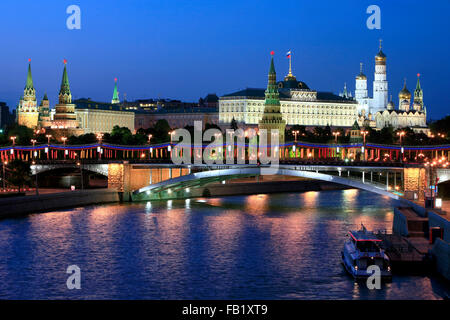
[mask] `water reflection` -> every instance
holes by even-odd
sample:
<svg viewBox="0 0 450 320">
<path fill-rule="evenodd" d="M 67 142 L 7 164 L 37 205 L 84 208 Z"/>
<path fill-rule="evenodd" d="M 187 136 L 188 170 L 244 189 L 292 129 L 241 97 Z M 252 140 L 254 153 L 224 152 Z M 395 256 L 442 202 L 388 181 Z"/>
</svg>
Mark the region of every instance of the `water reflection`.
<svg viewBox="0 0 450 320">
<path fill-rule="evenodd" d="M 437 299 L 448 293 L 449 289 L 433 279 L 425 277 L 395 277 L 392 284 L 383 285 L 381 290 L 368 290 L 364 285 L 356 284 L 345 272 L 340 262 L 340 253 L 347 231 L 363 223 L 370 229 L 391 228 L 394 201 L 380 196 L 355 190 L 315 192 L 162 201 L 101 206 L 35 215 L 20 219 L 2 220 L 0 226 L 0 298 L 49 298 L 201 299 Z M 78 264 L 83 272 L 83 289 L 80 293 L 65 290 L 65 270 L 68 264 Z"/>
</svg>

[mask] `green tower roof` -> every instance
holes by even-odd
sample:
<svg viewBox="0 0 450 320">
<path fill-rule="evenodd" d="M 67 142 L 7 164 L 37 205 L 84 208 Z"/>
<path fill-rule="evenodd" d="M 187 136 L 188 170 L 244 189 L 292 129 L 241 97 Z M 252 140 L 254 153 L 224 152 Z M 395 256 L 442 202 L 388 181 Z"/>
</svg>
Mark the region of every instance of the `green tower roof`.
<svg viewBox="0 0 450 320">
<path fill-rule="evenodd" d="M 419 78 L 420 80 L 420 74 L 418 74 L 417 79 L 416 91 L 420 91 L 421 89 L 420 82 Z"/>
<path fill-rule="evenodd" d="M 31 69 L 31 63 L 29 63 L 27 76 L 26 85 L 25 89 L 34 89 L 33 84 Z"/>
<path fill-rule="evenodd" d="M 44 100 L 48 100 L 47 92 L 46 94 L 45 92 L 43 99 Z"/>
<path fill-rule="evenodd" d="M 120 101 L 119 99 L 118 92 L 117 81 L 117 77 L 115 80 L 115 83 L 113 95 L 112 102 L 115 103 Z"/>
<path fill-rule="evenodd" d="M 69 95 L 71 94 L 70 89 L 70 87 L 67 73 L 66 66 L 66 61 L 64 64 L 64 68 L 62 80 L 60 92 L 60 94 L 65 94 Z"/>
<path fill-rule="evenodd" d="M 272 55 L 270 67 L 269 74 L 276 74 L 274 64 L 273 55 Z"/>
<path fill-rule="evenodd" d="M 355 119 L 355 121 L 351 129 L 352 130 L 360 130 L 360 127 L 357 121 Z"/>
</svg>

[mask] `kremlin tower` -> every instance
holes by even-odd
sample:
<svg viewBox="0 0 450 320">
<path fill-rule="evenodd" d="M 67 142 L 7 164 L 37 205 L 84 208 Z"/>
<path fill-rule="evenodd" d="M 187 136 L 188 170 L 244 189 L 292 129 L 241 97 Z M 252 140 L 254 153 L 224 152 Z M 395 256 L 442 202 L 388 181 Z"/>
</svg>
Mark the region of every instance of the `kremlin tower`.
<svg viewBox="0 0 450 320">
<path fill-rule="evenodd" d="M 286 121 L 282 118 L 278 87 L 276 80 L 276 75 L 273 58 L 274 53 L 272 50 L 271 55 L 272 55 L 271 60 L 270 68 L 268 76 L 268 84 L 265 93 L 264 112 L 262 118 L 259 122 L 258 126 L 260 130 L 263 129 L 267 130 L 267 145 L 271 145 L 272 130 L 278 129 L 279 139 L 278 138 L 279 144 L 283 144 L 285 140 L 285 133 Z"/>
<path fill-rule="evenodd" d="M 115 80 L 115 85 L 113 95 L 113 97 L 111 101 L 112 104 L 118 104 L 120 103 L 120 99 L 119 99 L 117 83 L 117 78 L 113 79 Z"/>
<path fill-rule="evenodd" d="M 50 120 L 50 108 L 49 101 L 47 95 L 47 93 L 45 93 L 43 99 L 42 99 L 38 109 L 39 113 L 39 126 L 41 126 L 44 124 L 49 122 Z"/>
<path fill-rule="evenodd" d="M 33 85 L 31 70 L 31 59 L 29 59 L 29 62 L 27 78 L 23 96 L 20 100 L 17 109 L 17 121 L 19 125 L 26 126 L 33 129 L 37 127 L 38 123 L 39 114 L 37 106 L 36 91 Z"/>
<path fill-rule="evenodd" d="M 55 105 L 55 112 L 54 119 L 52 122 L 52 128 L 65 129 L 74 129 L 78 127 L 78 122 L 76 119 L 75 108 L 75 104 L 72 104 L 72 97 L 66 67 L 67 62 L 68 61 L 64 60 L 64 67 L 62 80 L 59 95 L 59 103 Z"/>
<path fill-rule="evenodd" d="M 423 99 L 423 91 L 422 91 L 419 78 L 420 78 L 420 74 L 417 74 L 417 81 L 416 88 L 414 92 L 413 109 L 416 111 L 422 111 L 424 110 Z"/>
</svg>

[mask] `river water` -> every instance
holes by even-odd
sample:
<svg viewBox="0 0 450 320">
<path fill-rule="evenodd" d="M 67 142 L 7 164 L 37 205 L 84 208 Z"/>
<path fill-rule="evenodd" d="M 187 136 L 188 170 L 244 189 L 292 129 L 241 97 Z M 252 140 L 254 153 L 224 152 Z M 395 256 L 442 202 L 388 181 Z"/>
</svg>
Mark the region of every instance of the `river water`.
<svg viewBox="0 0 450 320">
<path fill-rule="evenodd" d="M 440 278 L 420 276 L 394 276 L 392 283 L 384 284 L 380 290 L 369 290 L 364 283 L 357 284 L 347 275 L 340 262 L 340 253 L 347 231 L 358 227 L 362 223 L 369 229 L 391 229 L 395 202 L 389 198 L 357 190 L 344 190 L 285 194 L 257 195 L 126 204 L 102 205 L 31 215 L 24 218 L 0 220 L 0 299 L 236 299 L 439 299 L 450 294 L 450 288 Z M 81 273 L 81 289 L 68 290 L 66 268 L 71 265 L 78 265 Z"/>
</svg>

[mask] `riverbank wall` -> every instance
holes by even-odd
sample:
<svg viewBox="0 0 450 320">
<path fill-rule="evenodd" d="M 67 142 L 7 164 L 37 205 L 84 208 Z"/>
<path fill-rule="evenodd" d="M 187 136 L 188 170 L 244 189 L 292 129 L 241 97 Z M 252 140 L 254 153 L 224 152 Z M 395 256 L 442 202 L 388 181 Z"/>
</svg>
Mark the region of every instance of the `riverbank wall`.
<svg viewBox="0 0 450 320">
<path fill-rule="evenodd" d="M 450 280 L 450 222 L 447 218 L 442 216 L 435 212 L 426 209 L 418 204 L 408 201 L 403 202 L 404 207 L 398 207 L 394 208 L 393 231 L 395 233 L 405 237 L 415 236 L 413 234 L 418 232 L 411 232 L 410 228 L 411 226 L 411 221 L 408 222 L 408 217 L 401 211 L 408 207 L 412 208 L 416 213 L 419 218 L 423 220 L 427 217 L 427 227 L 432 228 L 439 227 L 442 231 L 442 238 L 437 238 L 430 251 L 434 259 L 436 271 L 448 280 Z"/>
<path fill-rule="evenodd" d="M 24 196 L 0 199 L 0 219 L 10 217 L 16 217 L 27 214 L 33 213 L 46 212 L 50 211 L 96 204 L 110 203 L 119 202 L 119 195 L 116 190 L 104 189 L 98 190 L 80 190 L 67 192 L 36 195 Z"/>
</svg>

